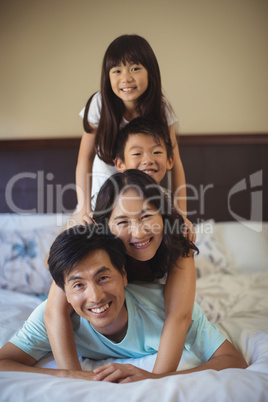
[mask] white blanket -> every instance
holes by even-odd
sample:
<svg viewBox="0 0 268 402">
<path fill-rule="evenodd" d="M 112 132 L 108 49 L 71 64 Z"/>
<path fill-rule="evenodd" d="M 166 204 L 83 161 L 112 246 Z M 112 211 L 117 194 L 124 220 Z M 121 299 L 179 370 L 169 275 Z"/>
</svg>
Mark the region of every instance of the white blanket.
<svg viewBox="0 0 268 402">
<path fill-rule="evenodd" d="M 237 274 L 238 275 L 219 274 L 199 279 L 197 285 L 197 293 L 201 295 L 203 301 L 207 299 L 221 314 L 221 318 L 217 318 L 219 327 L 243 354 L 250 365 L 247 370 L 230 369 L 218 372 L 212 370 L 191 374 L 168 377 L 160 380 L 148 380 L 136 383 L 122 385 L 90 382 L 79 380 L 62 379 L 45 375 L 21 373 L 0 373 L 1 401 L 73 401 L 127 401 L 228 401 L 268 401 L 268 273 L 263 272 L 249 275 Z M 1 289 L 0 296 L 0 335 L 2 344 L 8 340 L 14 331 L 19 328 L 30 312 L 39 302 L 38 298 Z M 155 359 L 155 355 L 140 359 L 123 359 L 120 363 L 128 362 L 148 370 L 152 369 Z M 186 368 L 195 365 L 194 357 L 189 354 L 184 353 L 179 369 Z M 83 363 L 83 369 L 90 370 L 106 362 L 96 362 L 86 359 Z M 42 366 L 56 368 L 51 356 L 43 360 Z M 209 309 L 205 304 L 205 308 L 209 315 Z"/>
</svg>

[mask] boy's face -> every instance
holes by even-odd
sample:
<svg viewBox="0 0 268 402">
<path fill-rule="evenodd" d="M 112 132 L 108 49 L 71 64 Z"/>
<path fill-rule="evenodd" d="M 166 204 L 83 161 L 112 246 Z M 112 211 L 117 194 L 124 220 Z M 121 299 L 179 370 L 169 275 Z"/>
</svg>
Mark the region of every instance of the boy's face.
<svg viewBox="0 0 268 402">
<path fill-rule="evenodd" d="M 119 158 L 115 158 L 115 165 L 118 170 L 122 172 L 128 169 L 137 169 L 143 171 L 154 178 L 158 184 L 164 178 L 166 171 L 172 169 L 174 161 L 173 157 L 168 159 L 164 141 L 161 138 L 159 144 L 153 136 L 140 133 L 138 134 L 130 134 L 125 145 L 124 156 L 124 162 Z"/>
<path fill-rule="evenodd" d="M 77 313 L 79 315 L 88 320 L 97 331 L 108 337 L 114 335 L 121 334 L 127 326 L 127 310 L 125 306 L 125 295 L 124 288 L 127 284 L 127 279 L 125 271 L 123 275 L 114 267 L 106 250 L 99 249 L 91 252 L 80 262 L 74 268 L 69 274 L 65 276 L 65 291 L 67 299 Z"/>
</svg>

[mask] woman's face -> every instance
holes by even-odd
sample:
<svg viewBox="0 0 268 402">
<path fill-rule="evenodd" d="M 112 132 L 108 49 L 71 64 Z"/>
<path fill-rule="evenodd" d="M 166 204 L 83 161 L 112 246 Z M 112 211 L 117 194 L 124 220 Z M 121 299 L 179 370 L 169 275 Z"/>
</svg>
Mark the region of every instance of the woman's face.
<svg viewBox="0 0 268 402">
<path fill-rule="evenodd" d="M 147 261 L 153 258 L 163 239 L 163 221 L 162 216 L 155 207 L 146 200 L 134 189 L 129 189 L 118 196 L 114 205 L 114 208 L 109 220 L 109 227 L 112 233 L 122 240 L 126 248 L 126 253 L 133 258 L 140 261 Z"/>
</svg>

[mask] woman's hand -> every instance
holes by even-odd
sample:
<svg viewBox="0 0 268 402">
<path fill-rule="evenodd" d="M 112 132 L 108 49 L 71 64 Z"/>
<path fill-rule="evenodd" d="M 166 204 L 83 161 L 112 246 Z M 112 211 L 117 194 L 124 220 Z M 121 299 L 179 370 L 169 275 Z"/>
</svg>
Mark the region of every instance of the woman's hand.
<svg viewBox="0 0 268 402">
<path fill-rule="evenodd" d="M 109 363 L 94 370 L 95 375 L 94 380 L 99 381 L 111 382 L 116 383 L 125 383 L 138 381 L 148 379 L 152 379 L 161 378 L 161 375 L 155 374 L 141 369 L 134 366 L 130 364 L 125 364 Z"/>
</svg>

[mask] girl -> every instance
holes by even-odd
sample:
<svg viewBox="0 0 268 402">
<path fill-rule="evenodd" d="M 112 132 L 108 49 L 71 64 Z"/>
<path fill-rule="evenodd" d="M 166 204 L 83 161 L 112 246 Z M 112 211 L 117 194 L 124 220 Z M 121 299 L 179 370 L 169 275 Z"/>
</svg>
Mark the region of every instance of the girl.
<svg viewBox="0 0 268 402">
<path fill-rule="evenodd" d="M 77 223 L 92 223 L 91 218 L 92 210 L 91 195 L 94 199 L 105 179 L 117 171 L 113 165 L 115 154 L 114 148 L 117 137 L 118 131 L 131 120 L 139 116 L 150 117 L 161 124 L 168 125 L 173 148 L 175 162 L 172 172 L 172 186 L 174 194 L 174 203 L 176 208 L 183 216 L 185 220 L 185 228 L 191 241 L 195 242 L 195 232 L 192 224 L 187 218 L 186 197 L 185 176 L 176 139 L 174 124 L 177 120 L 169 104 L 162 94 L 160 71 L 156 57 L 149 43 L 143 38 L 137 35 L 122 35 L 114 40 L 107 49 L 103 60 L 101 76 L 101 91 L 92 96 L 80 114 L 83 118 L 84 132 L 81 142 L 76 171 L 76 178 L 78 205 L 79 214 Z"/>
<path fill-rule="evenodd" d="M 97 198 L 95 211 L 93 217 L 101 231 L 109 229 L 125 243 L 127 258 L 126 268 L 129 281 L 152 281 L 162 278 L 167 274 L 165 289 L 165 300 L 166 318 L 160 342 L 159 349 L 153 372 L 158 373 L 163 373 L 176 370 L 182 353 L 188 328 L 191 322 L 193 304 L 195 293 L 195 271 L 193 255 L 193 251 L 197 249 L 195 245 L 182 235 L 183 218 L 172 208 L 160 186 L 152 178 L 141 171 L 132 169 L 122 173 L 118 173 L 110 177 L 101 188 Z M 71 344 L 74 352 L 74 341 L 71 329 L 68 334 L 68 340 L 64 337 L 52 339 L 51 345 L 58 367 L 65 368 L 80 369 L 79 362 L 76 354 L 72 354 L 69 349 L 64 349 L 67 344 Z M 62 310 L 54 324 L 59 327 L 67 304 L 65 298 L 65 306 L 62 302 Z M 63 292 L 58 287 L 58 295 L 63 299 Z M 56 328 L 60 332 L 60 328 Z"/>
<path fill-rule="evenodd" d="M 117 170 L 112 166 L 115 153 L 114 146 L 119 129 L 137 116 L 149 117 L 164 125 L 168 126 L 172 143 L 175 163 L 172 172 L 172 187 L 176 190 L 174 196 L 174 202 L 176 209 L 182 213 L 185 222 L 184 229 L 190 240 L 195 241 L 195 233 L 191 222 L 186 219 L 186 196 L 185 177 L 176 139 L 174 125 L 176 118 L 162 93 L 160 72 L 157 60 L 151 47 L 145 39 L 137 35 L 122 35 L 114 40 L 107 49 L 103 60 L 101 76 L 101 91 L 91 97 L 81 115 L 83 115 L 84 129 L 80 147 L 76 172 L 76 179 L 79 217 L 74 217 L 75 223 L 82 223 L 91 222 L 91 193 L 94 197 L 105 179 Z M 66 299 L 60 294 L 60 290 L 53 284 L 49 295 L 45 317 L 48 332 L 57 363 L 65 367 L 77 369 L 80 367 L 77 357 L 73 339 L 69 339 L 72 335 L 71 321 L 66 314 Z M 184 270 L 185 278 L 180 286 L 187 290 L 189 299 L 195 288 L 195 272 Z M 180 314 L 182 314 L 181 322 L 186 322 L 190 315 L 187 302 L 185 307 L 181 304 Z M 167 297 L 167 306 L 173 310 L 173 299 L 169 302 Z M 91 177 L 94 177 L 91 190 Z M 182 345 L 185 338 L 180 338 Z M 62 332 L 67 336 L 62 338 Z"/>
</svg>

